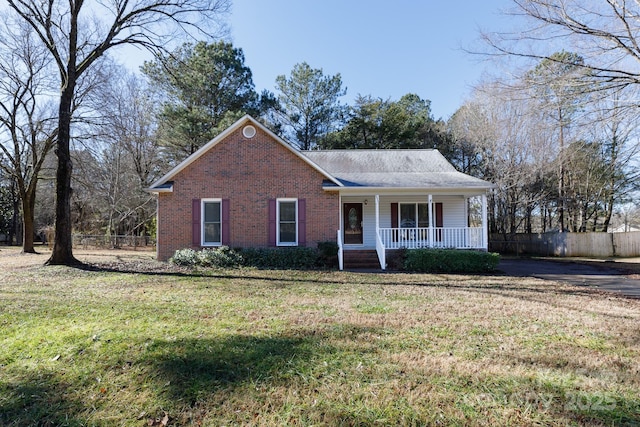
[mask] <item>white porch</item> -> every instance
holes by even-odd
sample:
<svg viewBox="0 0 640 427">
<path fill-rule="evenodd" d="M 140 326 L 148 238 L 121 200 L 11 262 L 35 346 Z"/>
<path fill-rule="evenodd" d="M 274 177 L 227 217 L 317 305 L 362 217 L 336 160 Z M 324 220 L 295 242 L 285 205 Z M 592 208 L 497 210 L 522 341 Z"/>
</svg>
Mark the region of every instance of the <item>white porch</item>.
<svg viewBox="0 0 640 427">
<path fill-rule="evenodd" d="M 482 227 L 428 227 L 426 228 L 379 228 L 378 230 L 383 246 L 387 249 L 398 249 L 403 248 L 407 249 L 430 248 L 480 249 L 486 249 L 482 239 Z"/>
<path fill-rule="evenodd" d="M 376 250 L 381 270 L 386 270 L 386 260 L 387 250 L 401 249 L 438 248 L 488 250 L 487 198 L 485 193 L 453 195 L 452 194 L 385 194 L 363 195 L 349 194 L 340 196 L 340 229 L 337 234 L 339 266 L 342 271 L 344 267 L 344 251 L 355 250 Z M 469 224 L 469 201 L 470 197 L 477 197 L 479 201 L 479 224 Z M 345 212 L 345 208 L 359 212 L 360 206 L 362 213 L 361 223 L 354 226 L 353 216 L 349 218 L 349 212 Z M 411 207 L 415 205 L 415 215 L 411 222 Z M 354 233 L 361 233 L 361 240 L 354 240 Z"/>
</svg>

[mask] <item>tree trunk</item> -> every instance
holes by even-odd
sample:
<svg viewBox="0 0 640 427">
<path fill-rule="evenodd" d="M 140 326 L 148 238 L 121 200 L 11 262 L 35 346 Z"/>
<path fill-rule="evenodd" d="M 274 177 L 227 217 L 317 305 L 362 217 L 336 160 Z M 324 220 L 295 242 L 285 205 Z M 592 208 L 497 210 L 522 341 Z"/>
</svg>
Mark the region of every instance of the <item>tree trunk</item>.
<svg viewBox="0 0 640 427">
<path fill-rule="evenodd" d="M 533 208 L 530 203 L 526 208 L 525 227 L 525 232 L 529 234 L 532 234 L 533 230 L 532 223 L 532 218 Z"/>
<path fill-rule="evenodd" d="M 56 154 L 58 158 L 56 178 L 56 204 L 55 233 L 54 244 L 51 256 L 45 264 L 49 265 L 75 265 L 80 263 L 73 255 L 72 250 L 71 196 L 71 187 L 72 165 L 70 154 L 70 142 L 71 108 L 75 83 L 75 74 L 69 73 L 66 87 L 63 88 L 60 99 L 58 135 Z"/>
<path fill-rule="evenodd" d="M 488 207 L 489 213 L 489 226 L 491 234 L 497 233 L 497 227 L 496 198 L 493 192 L 490 194 Z"/>
<path fill-rule="evenodd" d="M 560 166 L 558 186 L 558 191 L 559 199 L 558 204 L 559 226 L 560 233 L 565 231 L 565 205 L 566 201 L 565 188 L 565 164 L 564 141 L 564 132 L 563 113 L 561 108 L 559 108 L 558 114 L 560 126 L 559 131 L 559 154 Z"/>
<path fill-rule="evenodd" d="M 9 190 L 10 190 L 10 194 L 12 207 L 12 212 L 11 221 L 8 228 L 7 241 L 9 245 L 14 245 L 17 239 L 16 235 L 19 228 L 19 198 L 16 187 L 15 179 L 12 178 Z"/>
<path fill-rule="evenodd" d="M 32 191 L 22 196 L 23 224 L 23 238 L 22 253 L 36 253 L 34 246 L 34 221 L 35 191 Z"/>
<path fill-rule="evenodd" d="M 614 196 L 609 196 L 607 203 L 607 208 L 605 212 L 604 219 L 602 227 L 602 232 L 607 232 L 610 224 L 611 219 L 613 215 L 613 209 L 615 198 Z"/>
</svg>

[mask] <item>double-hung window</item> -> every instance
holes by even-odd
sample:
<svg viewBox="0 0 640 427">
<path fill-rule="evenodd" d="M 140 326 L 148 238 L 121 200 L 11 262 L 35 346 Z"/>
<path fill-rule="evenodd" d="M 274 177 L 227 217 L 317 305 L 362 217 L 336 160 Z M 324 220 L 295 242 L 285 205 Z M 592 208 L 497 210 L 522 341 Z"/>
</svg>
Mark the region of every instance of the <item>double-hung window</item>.
<svg viewBox="0 0 640 427">
<path fill-rule="evenodd" d="M 400 215 L 400 228 L 425 228 L 429 227 L 429 220 L 428 203 L 402 203 L 399 205 Z"/>
<path fill-rule="evenodd" d="M 203 199 L 202 202 L 202 246 L 220 246 L 222 243 L 222 203 L 221 199 Z"/>
<path fill-rule="evenodd" d="M 400 228 L 413 229 L 404 231 L 401 235 L 403 239 L 423 241 L 427 239 L 427 232 L 425 229 L 429 227 L 429 212 L 427 203 L 400 203 L 399 208 Z"/>
<path fill-rule="evenodd" d="M 278 246 L 298 246 L 298 199 L 277 199 L 276 204 L 276 210 L 277 226 L 276 233 Z"/>
</svg>

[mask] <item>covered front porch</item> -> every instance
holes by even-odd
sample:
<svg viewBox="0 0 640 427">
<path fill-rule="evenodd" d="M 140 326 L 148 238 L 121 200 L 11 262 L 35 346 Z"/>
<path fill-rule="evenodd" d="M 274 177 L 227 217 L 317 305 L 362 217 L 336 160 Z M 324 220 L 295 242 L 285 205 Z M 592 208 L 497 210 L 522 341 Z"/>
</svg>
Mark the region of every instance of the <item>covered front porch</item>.
<svg viewBox="0 0 640 427">
<path fill-rule="evenodd" d="M 455 194 L 439 192 L 427 193 L 397 193 L 359 194 L 351 192 L 346 194 L 340 193 L 340 229 L 337 234 L 339 266 L 341 270 L 345 268 L 345 252 L 369 250 L 376 252 L 380 269 L 385 270 L 387 266 L 387 251 L 399 249 L 436 248 L 488 250 L 487 203 L 486 192 Z"/>
</svg>

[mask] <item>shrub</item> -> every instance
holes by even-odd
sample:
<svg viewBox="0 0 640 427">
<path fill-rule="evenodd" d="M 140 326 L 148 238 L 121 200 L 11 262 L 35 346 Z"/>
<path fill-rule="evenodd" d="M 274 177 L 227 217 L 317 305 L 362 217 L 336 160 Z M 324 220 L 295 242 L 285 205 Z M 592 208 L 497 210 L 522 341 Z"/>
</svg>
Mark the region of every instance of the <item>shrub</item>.
<svg viewBox="0 0 640 427">
<path fill-rule="evenodd" d="M 169 262 L 182 266 L 194 266 L 198 265 L 199 259 L 198 254 L 195 250 L 186 248 L 188 249 L 181 249 L 176 251 L 173 256 L 169 260 Z"/>
<path fill-rule="evenodd" d="M 300 247 L 282 248 L 247 248 L 241 250 L 245 266 L 268 269 L 311 269 L 316 267 L 318 263 L 318 252 L 315 248 Z"/>
<path fill-rule="evenodd" d="M 243 258 L 241 254 L 234 250 L 226 246 L 222 246 L 215 249 L 203 249 L 198 253 L 199 265 L 204 267 L 227 268 L 237 268 L 243 265 Z"/>
<path fill-rule="evenodd" d="M 321 266 L 328 267 L 333 267 L 337 266 L 338 262 L 338 258 L 337 257 L 339 248 L 336 242 L 328 241 L 324 242 L 318 242 L 318 261 Z"/>
<path fill-rule="evenodd" d="M 407 251 L 404 266 L 406 271 L 451 273 L 452 272 L 461 273 L 477 273 L 490 272 L 495 270 L 499 262 L 499 254 L 479 251 L 444 249 L 416 249 Z"/>
<path fill-rule="evenodd" d="M 199 252 L 189 248 L 185 249 L 177 250 L 169 261 L 177 265 L 194 267 L 199 266 L 204 267 L 229 268 L 240 267 L 243 263 L 243 258 L 238 252 L 225 246 L 218 247 L 220 248 L 203 249 Z"/>
<path fill-rule="evenodd" d="M 267 269 L 311 269 L 321 266 L 333 266 L 337 264 L 337 256 L 338 248 L 335 242 L 323 242 L 318 244 L 318 249 L 306 247 L 253 248 L 233 249 L 226 246 L 198 251 L 189 248 L 177 250 L 169 261 L 177 265 L 195 267 L 232 268 L 237 268 L 243 266 Z"/>
<path fill-rule="evenodd" d="M 402 248 L 392 251 L 388 251 L 386 259 L 388 269 L 398 271 L 404 270 L 407 250 L 406 248 Z"/>
</svg>

